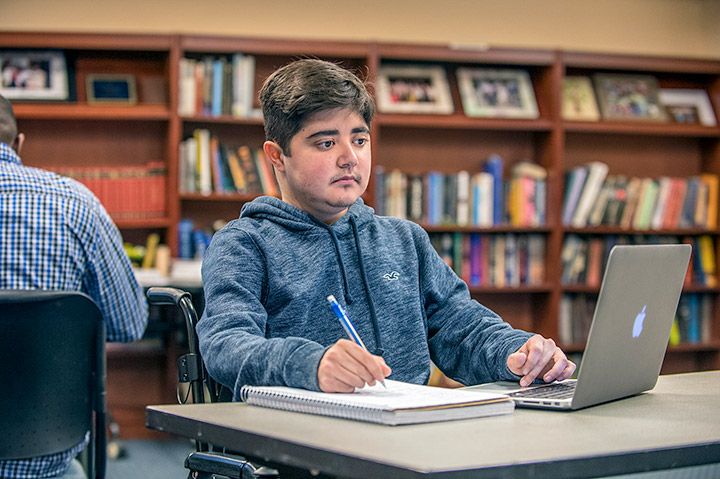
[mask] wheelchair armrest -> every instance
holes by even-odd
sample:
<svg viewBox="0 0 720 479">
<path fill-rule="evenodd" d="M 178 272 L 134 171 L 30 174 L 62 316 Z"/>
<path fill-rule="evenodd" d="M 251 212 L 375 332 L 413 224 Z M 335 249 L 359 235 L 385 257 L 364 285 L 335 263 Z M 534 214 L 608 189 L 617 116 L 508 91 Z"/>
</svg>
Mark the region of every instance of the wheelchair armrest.
<svg viewBox="0 0 720 479">
<path fill-rule="evenodd" d="M 148 301 L 152 304 L 165 305 L 173 305 L 179 306 L 183 297 L 191 297 L 190 293 L 176 288 L 166 287 L 150 287 L 147 292 Z"/>
</svg>

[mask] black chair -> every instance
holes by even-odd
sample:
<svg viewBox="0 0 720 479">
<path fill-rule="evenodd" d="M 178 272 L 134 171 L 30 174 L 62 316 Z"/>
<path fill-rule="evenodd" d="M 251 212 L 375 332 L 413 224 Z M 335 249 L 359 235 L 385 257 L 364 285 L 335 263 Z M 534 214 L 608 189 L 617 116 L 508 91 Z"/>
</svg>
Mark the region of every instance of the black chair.
<svg viewBox="0 0 720 479">
<path fill-rule="evenodd" d="M 91 298 L 79 292 L 26 290 L 0 290 L 0 383 L 4 386 L 0 397 L 0 431 L 0 459 L 7 460 L 28 458 L 57 453 L 75 446 L 90 432 L 90 442 L 84 454 L 84 466 L 89 479 L 104 479 L 106 466 L 105 328 L 101 313 Z"/>
<path fill-rule="evenodd" d="M 198 340 L 195 329 L 198 321 L 198 317 L 192 302 L 191 294 L 180 289 L 164 287 L 152 287 L 147 291 L 148 303 L 158 305 L 174 305 L 179 308 L 183 316 L 187 332 L 188 352 L 177 359 L 179 384 L 189 384 L 188 395 L 178 392 L 178 400 L 182 405 L 191 397 L 193 403 L 226 402 L 232 399 L 232 392 L 213 380 L 208 374 L 200 354 Z M 257 467 L 241 456 L 221 450 L 215 451 L 213 445 L 200 441 L 196 441 L 196 452 L 189 454 L 185 461 L 185 466 L 189 471 L 188 479 L 211 479 L 221 475 L 232 479 L 269 478 L 279 478 L 277 470 L 265 466 Z"/>
</svg>

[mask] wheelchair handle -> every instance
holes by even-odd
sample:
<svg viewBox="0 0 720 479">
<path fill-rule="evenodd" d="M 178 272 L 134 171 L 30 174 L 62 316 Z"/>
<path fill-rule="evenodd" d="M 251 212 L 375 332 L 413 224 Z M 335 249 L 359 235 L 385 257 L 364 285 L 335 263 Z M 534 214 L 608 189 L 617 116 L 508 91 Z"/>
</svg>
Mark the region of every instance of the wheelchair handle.
<svg viewBox="0 0 720 479">
<path fill-rule="evenodd" d="M 152 304 L 163 305 L 173 305 L 180 306 L 181 300 L 185 297 L 191 298 L 190 293 L 179 289 L 168 287 L 152 287 L 148 289 L 147 294 L 148 301 Z"/>
</svg>

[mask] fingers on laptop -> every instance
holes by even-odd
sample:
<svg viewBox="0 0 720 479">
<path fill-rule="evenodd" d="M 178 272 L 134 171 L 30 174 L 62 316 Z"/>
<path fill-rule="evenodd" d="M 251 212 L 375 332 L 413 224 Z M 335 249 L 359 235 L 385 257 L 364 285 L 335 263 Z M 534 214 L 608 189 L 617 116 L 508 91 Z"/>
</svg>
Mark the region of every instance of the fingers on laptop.
<svg viewBox="0 0 720 479">
<path fill-rule="evenodd" d="M 565 379 L 569 378 L 575 370 L 575 366 L 556 345 L 552 339 L 547 339 L 540 335 L 534 335 L 515 353 L 508 360 L 508 365 L 513 372 L 521 376 L 520 385 L 526 386 L 532 383 L 536 378 L 541 377 L 546 382 Z"/>
</svg>

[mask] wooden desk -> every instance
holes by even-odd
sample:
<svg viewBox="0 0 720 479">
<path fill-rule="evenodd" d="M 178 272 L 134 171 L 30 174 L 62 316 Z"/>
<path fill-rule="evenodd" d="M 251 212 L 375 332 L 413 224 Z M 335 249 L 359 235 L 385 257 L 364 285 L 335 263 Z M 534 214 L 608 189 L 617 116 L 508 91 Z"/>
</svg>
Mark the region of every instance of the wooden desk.
<svg viewBox="0 0 720 479">
<path fill-rule="evenodd" d="M 236 404 L 149 406 L 146 410 L 147 427 L 191 438 L 197 438 L 259 458 L 341 477 L 360 478 L 381 477 L 404 478 L 429 477 L 468 478 L 511 477 L 594 477 L 720 462 L 720 371 L 661 376 L 655 390 L 637 396 L 573 412 L 554 412 L 517 409 L 513 415 L 420 425 L 392 427 Z"/>
</svg>

